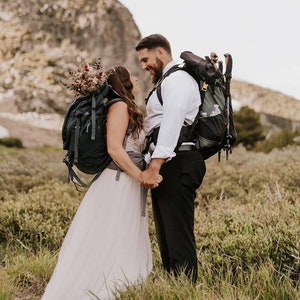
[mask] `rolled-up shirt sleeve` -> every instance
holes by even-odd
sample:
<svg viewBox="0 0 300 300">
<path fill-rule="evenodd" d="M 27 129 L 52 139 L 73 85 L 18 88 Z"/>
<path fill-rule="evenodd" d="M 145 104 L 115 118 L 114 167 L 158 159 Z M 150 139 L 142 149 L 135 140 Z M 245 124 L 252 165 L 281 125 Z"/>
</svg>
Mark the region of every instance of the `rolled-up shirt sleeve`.
<svg viewBox="0 0 300 300">
<path fill-rule="evenodd" d="M 200 103 L 200 95 L 196 81 L 184 71 L 176 71 L 164 80 L 161 87 L 162 98 L 163 100 L 162 113 L 158 138 L 156 146 L 152 154 L 151 158 L 163 158 L 169 160 L 177 154 L 174 152 L 179 138 L 180 132 L 184 122 L 191 124 L 197 114 Z"/>
</svg>

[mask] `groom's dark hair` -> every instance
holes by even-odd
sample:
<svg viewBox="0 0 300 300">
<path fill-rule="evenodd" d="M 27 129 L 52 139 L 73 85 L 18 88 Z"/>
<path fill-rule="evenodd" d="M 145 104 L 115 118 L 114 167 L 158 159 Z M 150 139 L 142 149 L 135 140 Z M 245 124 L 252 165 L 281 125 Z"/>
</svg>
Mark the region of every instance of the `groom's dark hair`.
<svg viewBox="0 0 300 300">
<path fill-rule="evenodd" d="M 169 42 L 163 35 L 159 34 L 153 34 L 143 38 L 138 44 L 135 49 L 138 51 L 144 49 L 153 49 L 157 47 L 162 47 L 167 53 L 171 55 L 171 47 Z"/>
</svg>

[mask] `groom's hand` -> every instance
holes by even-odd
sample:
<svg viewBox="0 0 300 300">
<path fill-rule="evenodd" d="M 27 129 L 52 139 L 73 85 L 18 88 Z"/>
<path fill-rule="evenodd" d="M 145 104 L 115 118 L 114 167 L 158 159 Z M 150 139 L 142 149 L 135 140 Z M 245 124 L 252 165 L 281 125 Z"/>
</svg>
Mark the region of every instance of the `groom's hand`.
<svg viewBox="0 0 300 300">
<path fill-rule="evenodd" d="M 147 188 L 155 188 L 162 182 L 163 178 L 159 173 L 161 165 L 163 164 L 165 160 L 164 159 L 154 158 L 156 159 L 152 159 L 147 169 L 140 174 L 139 180 L 140 184 Z"/>
</svg>

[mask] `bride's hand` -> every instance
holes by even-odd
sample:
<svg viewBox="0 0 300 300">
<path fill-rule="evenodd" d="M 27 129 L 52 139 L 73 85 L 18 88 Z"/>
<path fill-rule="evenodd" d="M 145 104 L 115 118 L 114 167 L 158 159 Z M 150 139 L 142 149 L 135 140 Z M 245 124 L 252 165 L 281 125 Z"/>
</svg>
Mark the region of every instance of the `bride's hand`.
<svg viewBox="0 0 300 300">
<path fill-rule="evenodd" d="M 144 186 L 146 188 L 151 188 L 151 189 L 155 188 L 162 182 L 163 178 L 160 174 L 155 175 L 147 170 L 145 171 L 143 171 L 141 175 L 140 174 L 138 181 L 139 179 L 140 184 Z"/>
</svg>

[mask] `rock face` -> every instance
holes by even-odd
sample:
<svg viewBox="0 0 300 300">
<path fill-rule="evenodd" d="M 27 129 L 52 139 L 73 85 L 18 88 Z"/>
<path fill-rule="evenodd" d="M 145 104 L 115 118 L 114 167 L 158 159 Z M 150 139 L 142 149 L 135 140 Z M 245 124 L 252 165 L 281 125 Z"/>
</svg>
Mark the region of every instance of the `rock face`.
<svg viewBox="0 0 300 300">
<path fill-rule="evenodd" d="M 9 131 L 5 128 L 6 127 L 0 126 L 0 138 L 2 138 L 9 137 Z"/>
<path fill-rule="evenodd" d="M 241 81 L 234 81 L 233 79 L 231 88 L 232 92 L 232 97 L 238 101 L 242 105 L 247 105 L 252 108 L 257 112 L 275 116 L 283 118 L 294 121 L 299 124 L 300 120 L 300 101 L 294 98 L 273 90 L 265 88 L 249 83 Z"/>
<path fill-rule="evenodd" d="M 62 0 L 53 1 L 39 0 L 17 0 L 13 1 L 1 0 L 0 9 L 1 42 L 0 47 L 0 101 L 13 101 L 16 106 L 18 112 L 59 113 L 64 113 L 68 103 L 72 100 L 73 95 L 59 84 L 59 79 L 63 77 L 69 69 L 77 66 L 96 57 L 102 57 L 102 61 L 105 68 L 118 64 L 124 64 L 129 67 L 131 71 L 139 76 L 142 88 L 146 88 L 147 83 L 144 79 L 146 74 L 142 73 L 134 48 L 141 36 L 139 30 L 134 22 L 132 17 L 128 10 L 116 0 L 78 0 L 74 1 Z"/>
</svg>

